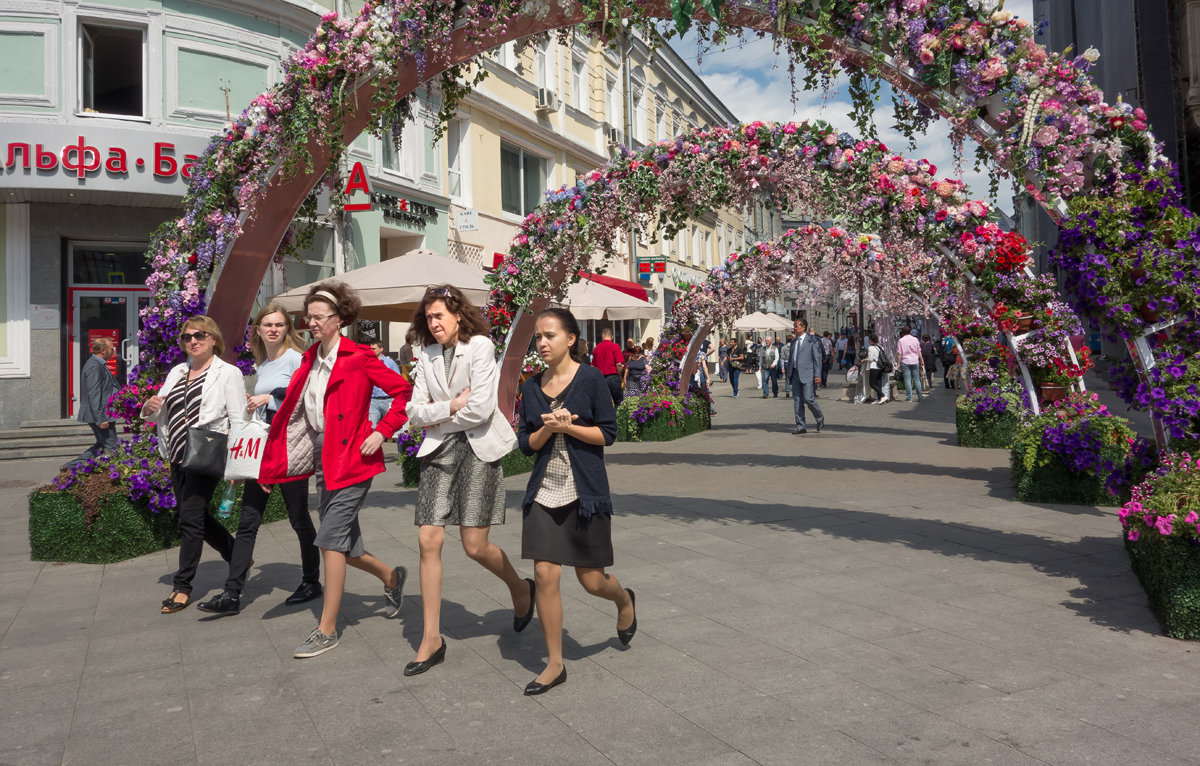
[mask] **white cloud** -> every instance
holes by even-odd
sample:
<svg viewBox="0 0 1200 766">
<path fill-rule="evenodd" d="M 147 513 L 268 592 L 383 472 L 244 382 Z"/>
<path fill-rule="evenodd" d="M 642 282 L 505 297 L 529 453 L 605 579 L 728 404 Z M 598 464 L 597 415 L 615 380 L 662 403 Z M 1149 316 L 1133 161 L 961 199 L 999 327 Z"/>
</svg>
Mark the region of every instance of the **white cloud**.
<svg viewBox="0 0 1200 766">
<path fill-rule="evenodd" d="M 844 79 L 835 83 L 830 93 L 799 90 L 793 93 L 788 73 L 788 58 L 772 50 L 771 39 L 759 39 L 750 34 L 742 39 L 731 37 L 723 50 L 697 50 L 694 33 L 679 41 L 673 41 L 672 46 L 701 76 L 703 80 L 740 120 L 789 121 L 824 120 L 839 130 L 855 135 L 859 133 L 849 116 L 850 102 Z M 989 193 L 988 175 L 974 171 L 975 144 L 969 141 L 964 147 L 961 172 L 956 170 L 947 124 L 940 120 L 931 125 L 928 133 L 917 141 L 915 150 L 909 150 L 908 140 L 892 129 L 891 87 L 884 84 L 874 116 L 880 139 L 897 153 L 927 159 L 938 166 L 939 175 L 962 178 L 973 197 L 983 198 Z M 1032 19 L 1032 0 L 1009 0 L 1004 7 L 1020 17 Z M 1002 178 L 997 199 L 1004 209 L 1011 206 L 1011 182 Z M 798 89 L 802 83 L 804 71 L 798 67 L 796 74 Z"/>
</svg>

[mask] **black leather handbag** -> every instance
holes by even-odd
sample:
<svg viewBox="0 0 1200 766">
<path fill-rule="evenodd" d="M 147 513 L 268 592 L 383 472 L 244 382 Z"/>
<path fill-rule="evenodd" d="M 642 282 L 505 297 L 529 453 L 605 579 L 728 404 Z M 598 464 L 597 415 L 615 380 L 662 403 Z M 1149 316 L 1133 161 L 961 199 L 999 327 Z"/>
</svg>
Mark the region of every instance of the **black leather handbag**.
<svg viewBox="0 0 1200 766">
<path fill-rule="evenodd" d="M 224 477 L 228 446 L 228 439 L 226 434 L 213 430 L 190 426 L 187 431 L 187 439 L 180 466 L 186 471 L 205 476 L 219 478 Z M 184 401 L 185 412 L 187 407 L 187 398 L 191 388 L 191 380 L 185 384 Z"/>
</svg>

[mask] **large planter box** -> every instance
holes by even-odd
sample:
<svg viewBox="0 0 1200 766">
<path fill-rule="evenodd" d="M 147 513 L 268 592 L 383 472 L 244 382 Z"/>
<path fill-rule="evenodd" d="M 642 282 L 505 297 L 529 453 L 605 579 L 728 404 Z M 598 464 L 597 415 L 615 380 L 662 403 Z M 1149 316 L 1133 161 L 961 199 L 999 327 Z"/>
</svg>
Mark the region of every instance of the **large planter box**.
<svg viewBox="0 0 1200 766">
<path fill-rule="evenodd" d="M 1120 506 L 1119 499 L 1106 491 L 1106 475 L 1089 475 L 1071 470 L 1060 457 L 1039 445 L 1035 446 L 1026 441 L 1018 440 L 1013 443 L 1010 455 L 1011 475 L 1017 499 L 1023 502 L 1107 506 Z"/>
<path fill-rule="evenodd" d="M 669 441 L 706 430 L 711 429 L 711 411 L 704 401 L 694 401 L 690 404 L 693 410 L 692 414 L 675 417 L 666 412 L 661 412 L 644 423 L 638 423 L 631 418 L 629 409 L 623 405 L 617 410 L 618 441 Z"/>
<path fill-rule="evenodd" d="M 1165 634 L 1176 639 L 1195 640 L 1200 639 L 1200 547 L 1182 538 L 1166 538 L 1144 534 L 1138 541 L 1124 540 L 1133 570 L 1145 590 L 1152 610 L 1158 619 Z"/>
<path fill-rule="evenodd" d="M 522 454 L 519 449 L 515 449 L 501 459 L 504 476 L 512 476 L 530 472 L 535 458 Z M 402 478 L 402 486 L 409 488 L 415 488 L 419 485 L 420 471 L 420 459 L 404 455 L 400 458 Z"/>
<path fill-rule="evenodd" d="M 70 492 L 35 491 L 29 498 L 29 534 L 32 560 L 104 564 L 118 562 L 178 545 L 180 539 L 176 516 L 173 512 L 153 514 L 143 502 L 132 502 L 122 494 L 115 492 L 100 499 L 100 514 L 89 526 L 80 500 Z M 287 518 L 287 512 L 279 492 L 273 491 L 264 514 L 264 524 Z M 236 533 L 239 517 L 241 486 L 234 512 L 229 518 L 218 520 L 232 533 Z M 215 493 L 210 509 L 215 516 L 225 486 L 222 482 Z"/>
<path fill-rule="evenodd" d="M 960 410 L 956 410 L 956 427 L 959 446 L 974 448 L 996 448 L 1011 449 L 1019 426 L 1017 415 L 1011 413 L 978 415 Z"/>
</svg>

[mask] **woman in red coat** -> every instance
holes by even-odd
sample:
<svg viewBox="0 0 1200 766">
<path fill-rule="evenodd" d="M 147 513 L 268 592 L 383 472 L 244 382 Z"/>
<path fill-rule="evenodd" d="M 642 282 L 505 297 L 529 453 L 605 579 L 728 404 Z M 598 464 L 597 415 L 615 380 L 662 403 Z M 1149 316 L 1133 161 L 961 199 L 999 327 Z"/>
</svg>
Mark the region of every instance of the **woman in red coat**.
<svg viewBox="0 0 1200 766">
<path fill-rule="evenodd" d="M 361 303 L 352 289 L 335 280 L 317 284 L 305 298 L 305 321 L 317 342 L 308 349 L 292 377 L 283 402 L 271 425 L 260 472 L 260 485 L 306 479 L 316 472 L 320 523 L 315 543 L 321 550 L 326 578 L 323 609 L 319 624 L 293 654 L 297 658 L 315 657 L 338 645 L 337 624 L 348 565 L 377 576 L 385 585 L 386 617 L 398 617 L 406 572 L 403 567 L 389 567 L 365 550 L 357 517 L 373 477 L 385 470 L 381 446 L 407 421 L 405 410 L 413 388 L 404 378 L 384 365 L 370 350 L 341 336 L 340 328 L 356 321 Z M 374 429 L 367 418 L 372 390 L 376 385 L 392 397 L 391 407 Z"/>
</svg>

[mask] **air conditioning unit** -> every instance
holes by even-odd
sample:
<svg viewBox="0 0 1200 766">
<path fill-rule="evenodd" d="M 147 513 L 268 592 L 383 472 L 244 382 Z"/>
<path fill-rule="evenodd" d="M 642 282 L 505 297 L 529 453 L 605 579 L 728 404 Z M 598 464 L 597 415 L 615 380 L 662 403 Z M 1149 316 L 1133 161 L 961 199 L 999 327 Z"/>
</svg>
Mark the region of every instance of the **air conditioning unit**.
<svg viewBox="0 0 1200 766">
<path fill-rule="evenodd" d="M 613 127 L 608 127 L 606 130 L 606 137 L 609 144 L 614 145 L 619 145 L 623 143 L 623 137 L 622 132 L 620 129 Z"/>
<path fill-rule="evenodd" d="M 538 88 L 537 93 L 537 111 L 542 112 L 556 111 L 560 105 L 557 97 L 554 92 L 547 88 Z"/>
</svg>

